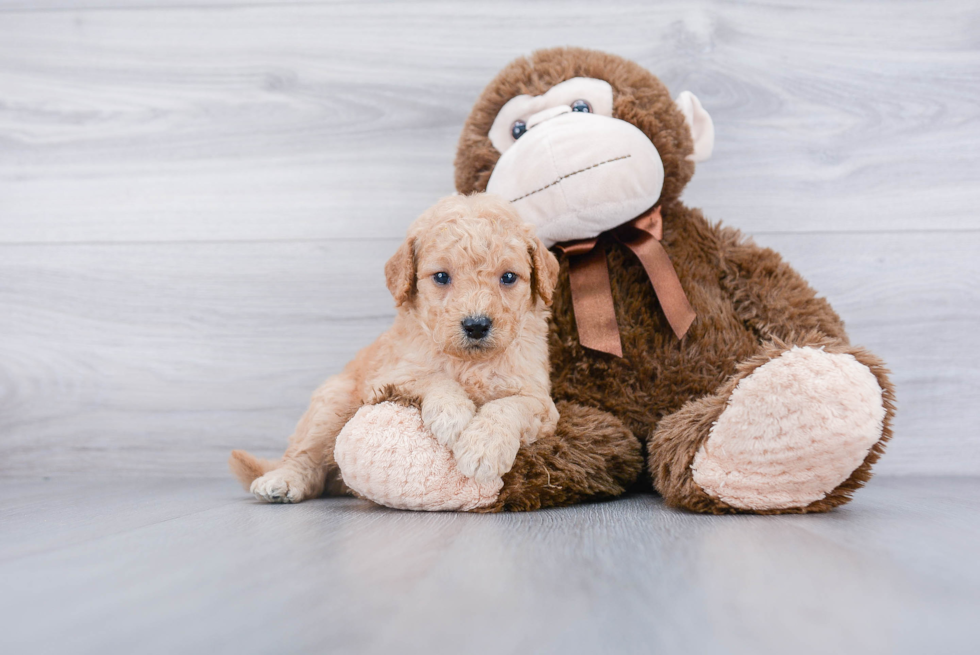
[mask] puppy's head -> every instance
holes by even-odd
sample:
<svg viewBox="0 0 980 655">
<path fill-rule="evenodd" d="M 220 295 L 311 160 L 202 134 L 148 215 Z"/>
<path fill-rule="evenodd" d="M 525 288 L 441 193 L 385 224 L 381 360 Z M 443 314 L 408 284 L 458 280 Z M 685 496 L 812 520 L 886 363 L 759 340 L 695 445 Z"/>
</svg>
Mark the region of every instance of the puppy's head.
<svg viewBox="0 0 980 655">
<path fill-rule="evenodd" d="M 424 328 L 439 348 L 451 356 L 470 359 L 488 358 L 511 344 L 530 316 L 544 316 L 544 307 L 550 305 L 558 273 L 558 262 L 534 234 L 533 228 L 521 221 L 506 201 L 493 195 L 477 194 L 470 196 L 450 196 L 439 201 L 410 226 L 406 240 L 386 265 L 387 284 L 398 306 L 415 312 Z"/>
</svg>

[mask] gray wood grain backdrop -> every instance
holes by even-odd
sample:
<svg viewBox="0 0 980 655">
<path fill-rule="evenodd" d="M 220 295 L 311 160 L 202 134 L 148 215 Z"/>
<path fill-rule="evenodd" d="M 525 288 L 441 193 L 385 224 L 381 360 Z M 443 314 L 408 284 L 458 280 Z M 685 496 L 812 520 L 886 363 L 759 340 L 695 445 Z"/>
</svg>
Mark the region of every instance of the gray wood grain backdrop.
<svg viewBox="0 0 980 655">
<path fill-rule="evenodd" d="M 661 2 L 309 2 L 281 4 L 239 1 L 0 0 L 0 474 L 223 475 L 227 450 L 238 446 L 269 454 L 280 451 L 313 388 L 383 330 L 393 315 L 381 269 L 410 220 L 452 187 L 452 163 L 458 132 L 476 95 L 502 65 L 541 46 L 578 45 L 603 49 L 637 60 L 660 76 L 674 92 L 693 90 L 716 119 L 715 158 L 701 165 L 684 199 L 780 251 L 838 308 L 855 340 L 882 355 L 893 368 L 900 404 L 895 439 L 878 471 L 895 474 L 980 474 L 980 354 L 975 342 L 980 319 L 980 13 L 977 2 L 770 2 L 735 4 L 685 0 Z"/>
</svg>

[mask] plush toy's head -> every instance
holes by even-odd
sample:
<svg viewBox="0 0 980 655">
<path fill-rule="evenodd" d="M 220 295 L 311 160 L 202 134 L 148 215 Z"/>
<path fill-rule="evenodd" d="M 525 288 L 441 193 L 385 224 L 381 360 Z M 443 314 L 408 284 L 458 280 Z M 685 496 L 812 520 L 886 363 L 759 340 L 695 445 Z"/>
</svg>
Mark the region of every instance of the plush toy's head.
<svg viewBox="0 0 980 655">
<path fill-rule="evenodd" d="M 710 156 L 715 136 L 711 120 L 694 95 L 686 92 L 673 101 L 663 83 L 639 65 L 610 54 L 575 48 L 556 48 L 518 59 L 503 69 L 482 93 L 465 124 L 456 156 L 456 188 L 462 194 L 486 190 L 509 199 L 524 220 L 536 226 L 539 237 L 550 247 L 556 242 L 588 238 L 632 219 L 659 202 L 677 199 L 694 172 L 694 163 Z"/>
</svg>

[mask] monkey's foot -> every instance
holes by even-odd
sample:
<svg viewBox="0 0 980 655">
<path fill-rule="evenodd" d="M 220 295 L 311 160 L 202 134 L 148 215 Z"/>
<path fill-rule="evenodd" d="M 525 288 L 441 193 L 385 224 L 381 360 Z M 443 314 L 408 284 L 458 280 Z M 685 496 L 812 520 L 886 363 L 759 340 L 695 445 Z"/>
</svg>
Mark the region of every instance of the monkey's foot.
<svg viewBox="0 0 980 655">
<path fill-rule="evenodd" d="M 738 383 L 691 464 L 692 480 L 709 495 L 732 507 L 752 511 L 803 508 L 824 498 L 852 475 L 882 436 L 885 413 L 882 391 L 873 372 L 850 354 L 832 353 L 813 347 L 794 347 L 755 369 Z"/>
<path fill-rule="evenodd" d="M 400 509 L 431 511 L 467 511 L 487 506 L 496 501 L 503 483 L 499 477 L 479 483 L 461 473 L 450 450 L 439 442 L 425 426 L 419 408 L 387 401 L 361 407 L 345 426 L 337 438 L 334 454 L 346 484 L 358 494 L 379 504 Z"/>
</svg>

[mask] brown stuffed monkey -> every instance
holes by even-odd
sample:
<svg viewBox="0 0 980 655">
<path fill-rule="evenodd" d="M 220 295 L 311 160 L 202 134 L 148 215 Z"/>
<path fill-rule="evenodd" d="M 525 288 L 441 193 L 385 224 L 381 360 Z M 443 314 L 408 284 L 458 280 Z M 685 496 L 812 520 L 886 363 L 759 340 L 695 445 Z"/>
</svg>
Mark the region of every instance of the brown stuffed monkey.
<svg viewBox="0 0 980 655">
<path fill-rule="evenodd" d="M 465 491 L 465 480 L 454 480 L 461 500 L 433 502 L 424 492 L 433 476 L 446 476 L 445 455 L 433 448 L 427 461 L 378 480 L 360 453 L 370 435 L 398 435 L 402 455 L 421 452 L 414 429 L 384 430 L 384 426 L 418 426 L 417 411 L 406 398 L 363 408 L 339 436 L 335 456 L 349 487 L 386 505 L 416 509 L 527 510 L 616 495 L 652 484 L 669 505 L 705 513 L 797 513 L 826 511 L 848 501 L 852 492 L 862 486 L 890 436 L 894 393 L 881 360 L 849 342 L 840 317 L 773 251 L 759 247 L 733 229 L 711 223 L 679 200 L 696 164 L 710 155 L 714 136 L 711 119 L 694 96 L 684 92 L 675 101 L 657 78 L 637 64 L 610 54 L 562 47 L 515 60 L 497 75 L 479 97 L 463 129 L 456 158 L 456 188 L 463 195 L 485 190 L 505 197 L 558 256 L 561 266 L 550 331 L 552 389 L 561 417 L 556 435 L 522 447 L 511 471 L 494 488 Z"/>
</svg>

